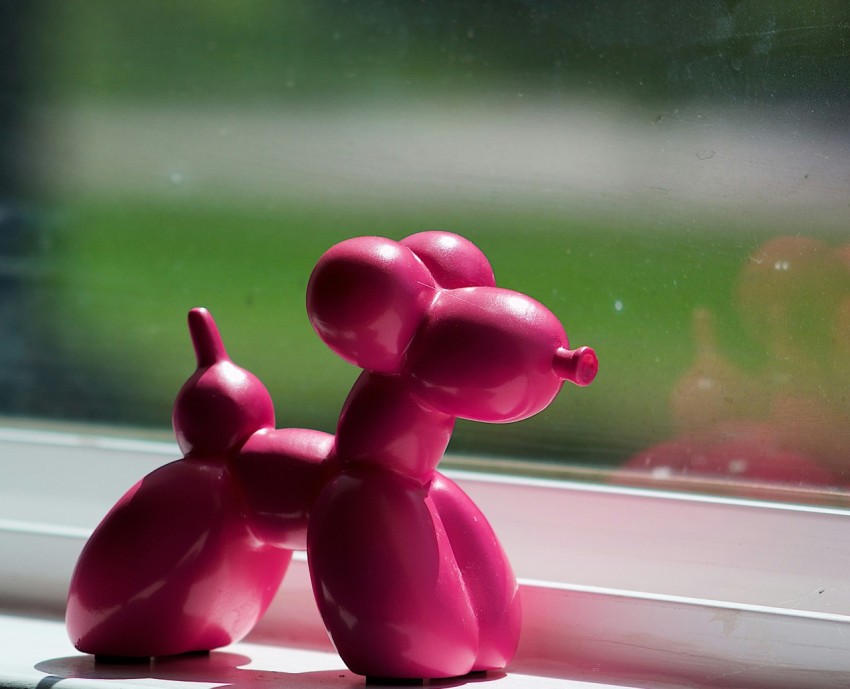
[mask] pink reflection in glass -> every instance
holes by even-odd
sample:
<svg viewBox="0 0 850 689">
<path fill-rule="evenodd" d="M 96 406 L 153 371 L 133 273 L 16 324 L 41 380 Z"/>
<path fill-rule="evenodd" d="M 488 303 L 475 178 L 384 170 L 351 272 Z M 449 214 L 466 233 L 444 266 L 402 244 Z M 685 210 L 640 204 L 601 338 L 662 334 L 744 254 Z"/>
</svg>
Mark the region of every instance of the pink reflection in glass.
<svg viewBox="0 0 850 689">
<path fill-rule="evenodd" d="M 634 455 L 616 476 L 619 481 L 632 482 L 644 472 L 659 481 L 686 478 L 723 480 L 736 496 L 766 495 L 761 489 L 768 485 L 804 488 L 841 488 L 850 485 L 846 475 L 850 467 L 850 405 L 847 386 L 850 375 L 850 244 L 836 247 L 812 237 L 786 236 L 773 239 L 758 247 L 741 269 L 735 287 L 736 306 L 745 330 L 766 352 L 765 368 L 752 375 L 732 364 L 719 350 L 712 313 L 702 308 L 694 311 L 695 361 L 674 387 L 671 396 L 671 417 L 679 436 Z"/>
</svg>

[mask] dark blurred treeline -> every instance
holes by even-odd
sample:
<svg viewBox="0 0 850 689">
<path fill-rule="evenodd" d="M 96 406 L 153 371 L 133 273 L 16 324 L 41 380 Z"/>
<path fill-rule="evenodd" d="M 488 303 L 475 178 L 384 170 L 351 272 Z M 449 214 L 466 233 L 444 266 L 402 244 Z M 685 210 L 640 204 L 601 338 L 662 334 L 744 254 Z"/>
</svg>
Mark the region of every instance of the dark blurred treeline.
<svg viewBox="0 0 850 689">
<path fill-rule="evenodd" d="M 536 89 L 556 96 L 580 89 L 654 99 L 701 96 L 754 102 L 815 97 L 837 109 L 847 104 L 850 67 L 850 4 L 843 0 L 680 0 L 577 2 L 546 0 L 424 0 L 405 2 L 394 0 L 198 0 L 181 2 L 122 0 L 35 0 L 28 13 L 35 40 L 30 43 L 39 80 L 56 93 L 100 97 L 140 96 L 278 99 L 346 92 L 367 93 L 419 92 L 423 89 Z"/>
</svg>

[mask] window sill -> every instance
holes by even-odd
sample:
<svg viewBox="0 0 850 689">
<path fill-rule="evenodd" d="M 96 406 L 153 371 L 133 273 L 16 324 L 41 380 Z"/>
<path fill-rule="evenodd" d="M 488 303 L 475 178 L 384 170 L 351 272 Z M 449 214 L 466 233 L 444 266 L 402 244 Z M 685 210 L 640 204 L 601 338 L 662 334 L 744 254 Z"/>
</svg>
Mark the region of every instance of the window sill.
<svg viewBox="0 0 850 689">
<path fill-rule="evenodd" d="M 320 687 L 339 689 L 364 686 L 364 679 L 348 671 L 335 653 L 306 649 L 243 642 L 209 654 L 161 659 L 149 664 L 108 665 L 96 664 L 92 657 L 70 651 L 63 625 L 59 621 L 0 615 L 0 645 L 4 652 L 0 665 L 0 686 L 12 689 L 47 689 L 59 682 L 68 689 L 134 687 L 173 689 L 210 689 L 227 686 L 249 689 L 267 689 L 281 687 L 288 689 L 313 689 Z M 616 689 L 626 686 L 557 679 L 513 672 L 504 675 L 481 678 L 434 680 L 427 683 L 428 687 L 453 687 L 480 682 L 493 689 Z"/>
<path fill-rule="evenodd" d="M 839 509 L 795 506 L 463 472 L 450 472 L 493 523 L 521 580 L 524 615 L 521 645 L 505 686 L 559 686 L 582 686 L 581 682 L 606 682 L 614 686 L 763 687 L 783 689 L 844 687 L 850 674 L 850 549 L 847 545 L 850 512 Z M 64 675 L 45 663 L 47 657 L 76 657 L 59 621 L 69 576 L 87 534 L 125 489 L 148 471 L 178 456 L 172 444 L 0 428 L 3 483 L 0 492 L 1 609 L 36 610 L 55 616 L 52 621 L 10 617 L 13 638 L 27 638 L 38 647 L 3 656 L 29 659 L 29 679 L 14 679 L 3 665 L 0 686 L 24 686 Z M 247 643 L 220 652 L 247 656 L 257 668 L 273 673 L 291 673 L 302 667 L 313 668 L 306 686 L 321 686 L 319 679 L 338 677 L 340 687 L 363 681 L 346 673 L 330 647 L 312 600 L 305 558 L 297 557 L 276 600 Z M 236 669 L 225 660 L 220 681 L 201 668 L 201 681 L 230 682 Z M 89 661 L 73 660 L 71 667 L 93 667 Z"/>
</svg>

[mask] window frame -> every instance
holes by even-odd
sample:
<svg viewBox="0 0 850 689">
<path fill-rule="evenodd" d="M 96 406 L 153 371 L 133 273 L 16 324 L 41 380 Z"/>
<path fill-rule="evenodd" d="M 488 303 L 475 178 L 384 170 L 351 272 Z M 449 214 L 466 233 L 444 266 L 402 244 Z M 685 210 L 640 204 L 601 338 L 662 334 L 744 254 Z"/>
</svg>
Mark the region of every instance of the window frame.
<svg viewBox="0 0 850 689">
<path fill-rule="evenodd" d="M 647 680 L 697 687 L 726 686 L 818 689 L 845 686 L 850 673 L 850 615 L 850 549 L 846 544 L 850 511 L 838 508 L 807 506 L 459 470 L 446 470 L 476 502 L 494 526 L 519 577 L 524 611 L 521 645 L 511 669 L 523 673 L 610 683 Z M 0 425 L 0 553 L 0 609 L 36 611 L 55 617 L 62 615 L 69 576 L 89 532 L 126 488 L 151 470 L 180 456 L 174 443 L 73 431 L 63 432 Z M 327 651 L 331 648 L 313 601 L 305 555 L 297 553 L 278 595 L 249 640 Z"/>
</svg>

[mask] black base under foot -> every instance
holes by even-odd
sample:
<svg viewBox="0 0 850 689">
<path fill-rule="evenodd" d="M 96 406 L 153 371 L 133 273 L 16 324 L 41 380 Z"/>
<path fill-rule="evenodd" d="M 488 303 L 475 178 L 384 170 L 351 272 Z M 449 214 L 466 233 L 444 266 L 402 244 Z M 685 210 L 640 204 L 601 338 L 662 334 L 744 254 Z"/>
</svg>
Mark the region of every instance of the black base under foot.
<svg viewBox="0 0 850 689">
<path fill-rule="evenodd" d="M 204 650 L 197 650 L 189 651 L 170 657 L 175 657 L 179 658 L 184 657 L 208 657 L 212 652 L 208 649 Z"/>
<path fill-rule="evenodd" d="M 398 678 L 380 677 L 366 676 L 366 684 L 369 686 L 421 686 L 425 683 L 423 678 Z"/>
<path fill-rule="evenodd" d="M 382 677 L 366 676 L 366 686 L 420 686 L 433 684 L 439 687 L 441 683 L 450 682 L 453 680 L 466 680 L 479 681 L 488 678 L 488 670 L 481 670 L 479 671 L 472 671 L 462 676 L 451 678 L 437 678 L 433 679 L 415 678 L 400 678 Z"/>
<path fill-rule="evenodd" d="M 137 665 L 150 664 L 151 658 L 147 656 L 129 656 L 111 655 L 96 654 L 94 658 L 95 664 L 112 665 Z"/>
</svg>

